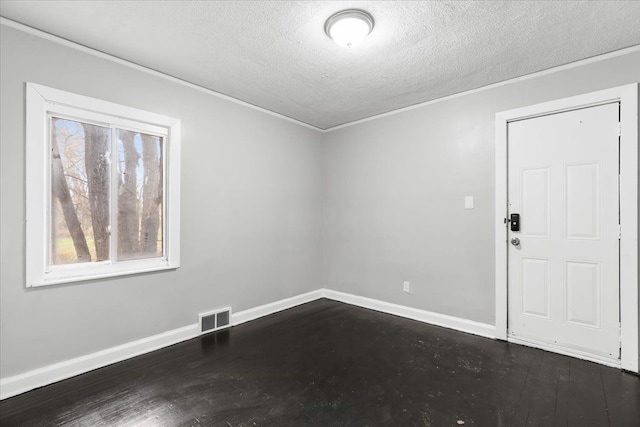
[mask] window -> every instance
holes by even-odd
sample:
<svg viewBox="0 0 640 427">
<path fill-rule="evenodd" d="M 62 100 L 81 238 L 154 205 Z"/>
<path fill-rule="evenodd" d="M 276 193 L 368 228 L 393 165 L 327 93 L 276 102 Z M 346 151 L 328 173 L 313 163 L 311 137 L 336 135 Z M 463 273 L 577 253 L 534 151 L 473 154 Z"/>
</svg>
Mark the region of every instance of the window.
<svg viewBox="0 0 640 427">
<path fill-rule="evenodd" d="M 179 267 L 179 210 L 180 122 L 176 119 L 34 84 L 27 83 L 27 120 L 26 137 L 27 153 L 26 270 L 27 286 L 37 286 L 175 268 Z"/>
</svg>

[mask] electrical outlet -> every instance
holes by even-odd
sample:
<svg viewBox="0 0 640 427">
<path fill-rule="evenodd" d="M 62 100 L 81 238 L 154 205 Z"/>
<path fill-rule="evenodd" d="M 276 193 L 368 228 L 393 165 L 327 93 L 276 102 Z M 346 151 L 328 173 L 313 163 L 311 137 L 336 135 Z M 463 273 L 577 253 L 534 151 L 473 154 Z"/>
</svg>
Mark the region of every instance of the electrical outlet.
<svg viewBox="0 0 640 427">
<path fill-rule="evenodd" d="M 410 282 L 406 281 L 404 281 L 403 284 L 403 291 L 407 293 L 410 293 L 411 291 L 411 287 Z"/>
</svg>

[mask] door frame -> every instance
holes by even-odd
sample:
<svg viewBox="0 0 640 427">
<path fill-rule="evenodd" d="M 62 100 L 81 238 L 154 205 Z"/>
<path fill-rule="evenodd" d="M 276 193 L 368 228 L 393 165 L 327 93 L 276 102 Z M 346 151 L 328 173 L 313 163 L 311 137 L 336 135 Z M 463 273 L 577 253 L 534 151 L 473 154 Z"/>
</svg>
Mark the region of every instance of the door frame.
<svg viewBox="0 0 640 427">
<path fill-rule="evenodd" d="M 638 83 L 634 83 L 590 93 L 496 113 L 495 121 L 495 218 L 496 222 L 495 235 L 495 261 L 496 283 L 495 291 L 496 321 L 496 339 L 508 341 L 508 277 L 507 250 L 508 228 L 505 222 L 508 212 L 508 198 L 507 194 L 508 176 L 507 162 L 508 124 L 510 122 L 620 101 L 620 221 L 621 228 L 620 251 L 620 324 L 621 357 L 619 366 L 624 370 L 639 373 L 639 357 L 638 279 L 638 142 Z M 572 356 L 589 359 L 583 355 L 559 351 Z M 553 347 L 545 349 L 556 351 Z M 590 359 L 602 363 L 602 360 Z"/>
</svg>

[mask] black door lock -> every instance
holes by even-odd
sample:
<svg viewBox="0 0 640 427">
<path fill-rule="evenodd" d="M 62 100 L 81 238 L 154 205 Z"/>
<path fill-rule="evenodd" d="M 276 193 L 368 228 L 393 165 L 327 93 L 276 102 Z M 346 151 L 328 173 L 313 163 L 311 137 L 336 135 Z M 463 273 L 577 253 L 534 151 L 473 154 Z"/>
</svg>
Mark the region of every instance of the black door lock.
<svg viewBox="0 0 640 427">
<path fill-rule="evenodd" d="M 520 214 L 515 213 L 510 215 L 510 227 L 511 231 L 520 231 Z"/>
</svg>

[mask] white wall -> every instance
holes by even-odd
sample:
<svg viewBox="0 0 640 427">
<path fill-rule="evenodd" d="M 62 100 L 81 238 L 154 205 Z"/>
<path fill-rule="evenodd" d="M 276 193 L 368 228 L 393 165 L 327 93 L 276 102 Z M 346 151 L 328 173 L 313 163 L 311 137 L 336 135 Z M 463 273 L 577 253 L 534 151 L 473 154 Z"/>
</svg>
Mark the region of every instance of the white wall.
<svg viewBox="0 0 640 427">
<path fill-rule="evenodd" d="M 497 112 L 634 82 L 640 81 L 640 53 L 634 53 L 485 90 L 357 124 L 330 132 L 325 140 L 324 229 L 324 284 L 328 288 L 435 312 L 491 324 L 495 321 L 494 286 L 494 117 Z M 475 197 L 475 210 L 464 210 L 464 198 L 467 194 Z M 403 280 L 411 281 L 413 294 L 402 293 Z"/>
<path fill-rule="evenodd" d="M 321 133 L 256 110 L 3 26 L 0 33 L 1 93 L 0 137 L 1 147 L 0 375 L 4 378 L 36 368 L 196 323 L 198 312 L 229 305 L 237 312 L 321 287 Z M 24 267 L 24 190 L 24 86 L 27 81 L 106 100 L 182 119 L 182 267 L 176 271 L 34 289 L 25 289 Z"/>
</svg>

